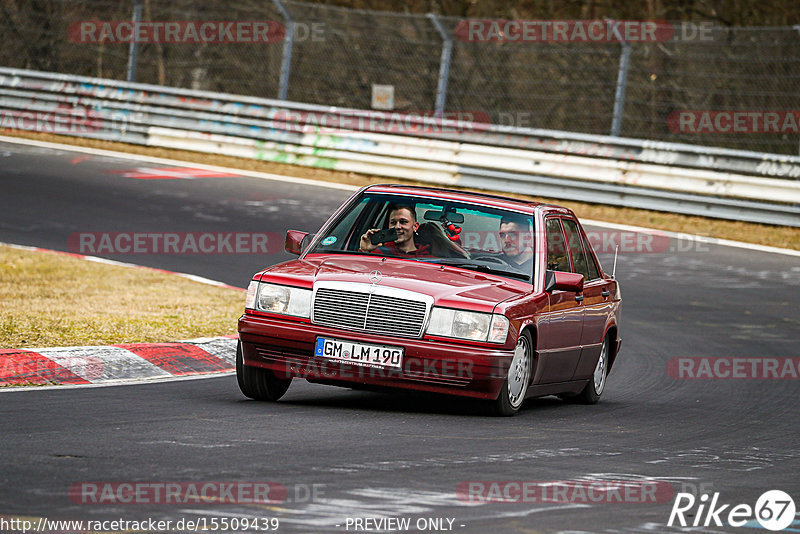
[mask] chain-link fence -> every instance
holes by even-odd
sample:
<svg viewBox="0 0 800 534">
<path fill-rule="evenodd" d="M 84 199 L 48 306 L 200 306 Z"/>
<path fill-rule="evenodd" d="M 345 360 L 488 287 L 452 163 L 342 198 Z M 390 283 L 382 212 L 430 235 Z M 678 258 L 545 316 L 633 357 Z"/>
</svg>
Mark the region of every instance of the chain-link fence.
<svg viewBox="0 0 800 534">
<path fill-rule="evenodd" d="M 374 84 L 394 86 L 394 110 L 433 113 L 439 100 L 447 111 L 473 112 L 498 124 L 610 135 L 616 117 L 620 136 L 798 155 L 800 143 L 800 31 L 791 27 L 725 28 L 701 24 L 675 25 L 671 38 L 629 43 L 560 39 L 466 39 L 463 29 L 471 21 L 455 18 L 356 10 L 288 0 L 241 0 L 215 3 L 181 0 L 0 0 L 0 65 L 118 79 L 131 77 L 131 57 L 138 82 L 275 98 L 284 91 L 288 100 L 335 106 L 370 109 Z M 248 40 L 234 30 L 225 38 L 199 39 L 184 31 L 193 23 L 196 30 L 209 21 L 218 33 L 226 21 L 277 21 L 284 31 L 269 42 Z M 131 21 L 138 5 L 143 22 L 181 22 L 177 39 L 164 39 L 149 33 L 136 47 L 123 37 L 120 22 Z"/>
</svg>

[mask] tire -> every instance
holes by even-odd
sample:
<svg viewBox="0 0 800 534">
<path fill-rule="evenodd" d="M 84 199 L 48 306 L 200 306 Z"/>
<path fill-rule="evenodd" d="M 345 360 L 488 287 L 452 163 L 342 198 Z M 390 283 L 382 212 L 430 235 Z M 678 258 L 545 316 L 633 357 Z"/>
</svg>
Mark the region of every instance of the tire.
<svg viewBox="0 0 800 534">
<path fill-rule="evenodd" d="M 236 365 L 236 372 L 238 385 L 242 393 L 247 397 L 255 400 L 264 401 L 277 401 L 285 394 L 291 383 L 292 379 L 283 379 L 276 377 L 272 370 L 249 366 L 244 365 L 243 360 L 241 341 L 237 344 Z"/>
<path fill-rule="evenodd" d="M 593 374 L 586 386 L 575 398 L 578 402 L 585 404 L 593 404 L 597 403 L 604 390 L 608 373 L 608 369 L 610 353 L 609 348 L 610 344 L 608 334 L 603 341 L 601 348 L 600 355 Z"/>
<path fill-rule="evenodd" d="M 528 331 L 524 331 L 519 337 L 509 369 L 508 374 L 498 397 L 493 404 L 493 414 L 500 416 L 512 416 L 516 414 L 523 404 L 531 377 L 534 350 L 531 336 Z"/>
</svg>

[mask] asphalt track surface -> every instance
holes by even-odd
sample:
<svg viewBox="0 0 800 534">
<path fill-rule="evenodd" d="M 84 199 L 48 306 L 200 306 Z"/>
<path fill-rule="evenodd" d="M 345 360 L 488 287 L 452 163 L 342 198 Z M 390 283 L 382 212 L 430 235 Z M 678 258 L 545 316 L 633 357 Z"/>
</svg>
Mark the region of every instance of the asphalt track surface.
<svg viewBox="0 0 800 534">
<path fill-rule="evenodd" d="M 420 518 L 438 518 L 452 532 L 679 532 L 667 524 L 676 493 L 719 494 L 719 503 L 754 505 L 763 491 L 783 489 L 800 505 L 800 379 L 673 379 L 666 371 L 671 357 L 797 358 L 800 338 L 800 261 L 794 257 L 675 240 L 668 252 L 620 254 L 617 270 L 623 293 L 622 349 L 599 405 L 571 405 L 551 397 L 528 401 L 516 418 L 492 418 L 462 399 L 353 391 L 295 381 L 283 401 L 269 405 L 244 399 L 233 377 L 96 388 L 65 388 L 0 394 L 0 516 L 95 520 L 279 518 L 279 532 L 355 532 L 355 519 L 410 518 L 413 533 Z M 145 180 L 125 177 L 122 171 L 159 165 L 0 142 L 0 241 L 68 251 L 69 235 L 80 232 L 273 232 L 280 235 L 290 228 L 315 230 L 349 193 L 341 190 L 245 177 Z M 286 488 L 288 497 L 272 504 L 224 503 L 90 504 L 68 497 L 69 487 L 86 482 L 198 482 L 274 482 Z M 457 488 L 470 481 L 574 481 L 579 480 L 655 480 L 670 484 L 668 496 L 644 503 L 586 502 L 575 496 L 567 502 L 470 502 L 458 498 Z M 258 268 L 290 258 L 284 251 L 273 254 L 97 254 L 113 259 L 204 276 L 243 288 Z M 754 527 L 698 527 L 695 532 L 748 532 Z M 696 506 L 685 515 L 693 522 Z M 600 257 L 608 269 L 610 256 Z"/>
</svg>

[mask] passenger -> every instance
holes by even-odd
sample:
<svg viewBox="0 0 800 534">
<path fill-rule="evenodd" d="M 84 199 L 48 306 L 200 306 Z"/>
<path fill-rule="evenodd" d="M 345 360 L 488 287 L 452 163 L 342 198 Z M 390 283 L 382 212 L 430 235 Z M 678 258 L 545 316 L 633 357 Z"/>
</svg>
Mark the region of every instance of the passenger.
<svg viewBox="0 0 800 534">
<path fill-rule="evenodd" d="M 416 217 L 414 206 L 406 205 L 392 205 L 389 211 L 389 228 L 396 228 L 398 239 L 377 245 L 373 245 L 370 240 L 370 236 L 380 230 L 376 228 L 368 230 L 361 237 L 359 251 L 363 252 L 378 253 L 397 256 L 430 256 L 430 245 L 416 244 L 415 235 L 419 227 Z"/>
<path fill-rule="evenodd" d="M 418 234 L 419 242 L 429 244 L 431 248 L 431 254 L 436 257 L 470 258 L 469 253 L 456 243 L 449 239 L 440 225 L 432 222 L 427 222 L 419 225 Z"/>
<path fill-rule="evenodd" d="M 503 258 L 513 267 L 527 273 L 532 273 L 533 267 L 533 236 L 529 229 L 529 222 L 522 216 L 516 218 L 509 216 L 503 216 L 500 223 L 499 234 L 502 246 Z"/>
</svg>

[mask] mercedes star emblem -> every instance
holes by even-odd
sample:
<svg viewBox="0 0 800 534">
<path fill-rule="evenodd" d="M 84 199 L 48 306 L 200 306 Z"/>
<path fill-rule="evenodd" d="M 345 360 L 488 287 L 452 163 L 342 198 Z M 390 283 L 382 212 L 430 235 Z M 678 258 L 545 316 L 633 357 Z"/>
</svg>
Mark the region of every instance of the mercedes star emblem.
<svg viewBox="0 0 800 534">
<path fill-rule="evenodd" d="M 375 270 L 369 274 L 369 281 L 372 285 L 376 285 L 377 284 L 381 281 L 382 277 L 381 271 Z"/>
</svg>

